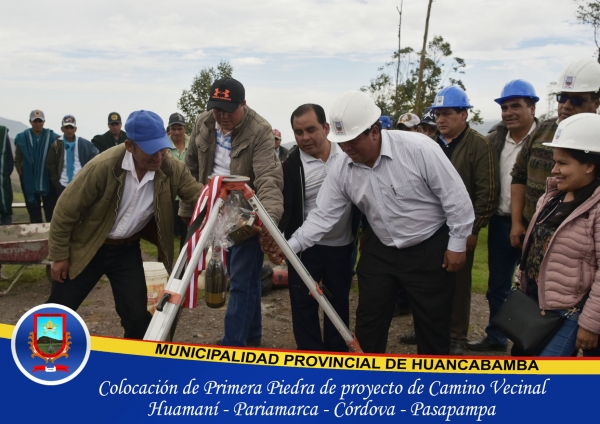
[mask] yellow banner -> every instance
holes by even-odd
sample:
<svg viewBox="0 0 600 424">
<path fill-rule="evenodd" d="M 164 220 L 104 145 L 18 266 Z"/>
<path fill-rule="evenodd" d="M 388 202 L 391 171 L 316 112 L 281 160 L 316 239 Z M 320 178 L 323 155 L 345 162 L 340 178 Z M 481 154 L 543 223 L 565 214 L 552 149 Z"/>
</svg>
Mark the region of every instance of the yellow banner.
<svg viewBox="0 0 600 424">
<path fill-rule="evenodd" d="M 195 361 L 307 368 L 353 370 L 436 373 L 507 374 L 600 374 L 600 360 L 588 359 L 522 359 L 510 357 L 426 357 L 415 356 L 323 353 L 292 351 L 254 349 L 209 346 L 188 344 L 130 340 L 104 337 L 91 336 L 92 343 L 91 347 L 93 351 Z M 15 326 L 0 324 L 0 337 L 10 339 Z"/>
</svg>

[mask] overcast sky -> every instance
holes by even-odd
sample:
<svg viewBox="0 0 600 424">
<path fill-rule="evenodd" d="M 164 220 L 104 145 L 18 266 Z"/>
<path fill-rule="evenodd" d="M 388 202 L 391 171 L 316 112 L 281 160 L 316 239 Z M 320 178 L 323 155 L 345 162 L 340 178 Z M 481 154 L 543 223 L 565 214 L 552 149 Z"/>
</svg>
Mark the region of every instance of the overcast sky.
<svg viewBox="0 0 600 424">
<path fill-rule="evenodd" d="M 193 78 L 203 67 L 216 66 L 220 60 L 228 60 L 234 66 L 234 76 L 245 85 L 248 104 L 283 133 L 284 143 L 294 141 L 288 118 L 295 107 L 306 102 L 320 103 L 327 111 L 340 93 L 365 86 L 398 47 L 398 1 L 304 0 L 221 1 L 187 0 L 19 1 L 5 0 L 0 28 L 0 116 L 26 123 L 32 109 L 41 108 L 46 114 L 47 126 L 58 132 L 62 115 L 74 114 L 78 123 L 78 134 L 89 139 L 95 134 L 106 132 L 107 114 L 115 109 L 125 117 L 135 109 L 155 110 L 166 121 L 169 115 L 177 110 L 177 103 L 183 89 L 189 88 Z M 547 87 L 570 61 L 595 55 L 592 28 L 577 24 L 574 15 L 577 4 L 572 0 L 435 0 L 432 9 L 429 36 L 440 35 L 450 42 L 455 55 L 466 59 L 468 68 L 463 78 L 471 102 L 487 120 L 499 120 L 499 106 L 493 102 L 506 82 L 516 78 L 526 79 L 534 85 L 540 97 L 545 97 Z M 401 46 L 421 47 L 428 0 L 404 0 Z M 545 102 L 540 102 L 537 114 L 546 112 Z"/>
</svg>

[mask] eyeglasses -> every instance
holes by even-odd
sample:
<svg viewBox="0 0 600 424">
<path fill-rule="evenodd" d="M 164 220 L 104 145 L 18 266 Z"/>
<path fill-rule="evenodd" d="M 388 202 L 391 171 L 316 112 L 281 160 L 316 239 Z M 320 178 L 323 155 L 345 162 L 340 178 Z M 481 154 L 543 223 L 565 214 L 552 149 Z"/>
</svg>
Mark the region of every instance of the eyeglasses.
<svg viewBox="0 0 600 424">
<path fill-rule="evenodd" d="M 580 96 L 569 96 L 565 94 L 561 93 L 560 93 L 556 95 L 556 99 L 558 103 L 564 104 L 568 101 L 570 101 L 572 105 L 576 107 L 581 106 L 586 102 L 593 99 L 591 97 L 587 98 L 584 98 Z"/>
</svg>

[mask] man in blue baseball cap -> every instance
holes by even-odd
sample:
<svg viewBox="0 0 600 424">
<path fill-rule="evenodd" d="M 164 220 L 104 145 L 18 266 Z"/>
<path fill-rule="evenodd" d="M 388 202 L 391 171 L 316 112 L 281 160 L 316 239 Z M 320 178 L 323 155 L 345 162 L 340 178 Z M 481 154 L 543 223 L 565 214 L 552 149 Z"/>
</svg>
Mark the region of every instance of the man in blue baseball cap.
<svg viewBox="0 0 600 424">
<path fill-rule="evenodd" d="M 126 123 L 127 138 L 125 142 L 98 155 L 86 165 L 66 188 L 57 203 L 50 230 L 49 241 L 52 277 L 54 281 L 48 303 L 58 303 L 76 310 L 104 274 L 111 283 L 116 308 L 125 331 L 124 337 L 142 339 L 152 317 L 147 309 L 147 294 L 139 241 L 142 236 L 156 243 L 163 262 L 168 271 L 172 270 L 174 253 L 174 215 L 172 202 L 178 195 L 182 203 L 195 204 L 202 187 L 191 175 L 184 164 L 166 153 L 172 145 L 165 131 L 162 119 L 153 112 L 141 110 L 130 114 Z"/>
</svg>

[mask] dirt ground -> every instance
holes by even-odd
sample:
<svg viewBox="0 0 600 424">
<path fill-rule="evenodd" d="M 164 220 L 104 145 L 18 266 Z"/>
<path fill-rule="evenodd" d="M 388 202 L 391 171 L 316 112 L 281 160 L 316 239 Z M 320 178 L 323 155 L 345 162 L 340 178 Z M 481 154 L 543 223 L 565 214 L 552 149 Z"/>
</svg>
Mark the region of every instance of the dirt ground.
<svg viewBox="0 0 600 424">
<path fill-rule="evenodd" d="M 262 347 L 294 350 L 296 346 L 292 332 L 291 309 L 287 289 L 275 289 L 262 298 L 263 330 Z M 196 309 L 184 309 L 173 341 L 199 344 L 214 344 L 222 335 L 226 307 L 211 309 L 205 306 L 201 299 Z M 77 311 L 86 323 L 92 335 L 122 337 L 123 331 L 118 317 L 115 311 L 110 285 L 104 277 Z M 48 298 L 50 291 L 50 283 L 46 280 L 35 283 L 19 283 L 5 296 L 0 298 L 0 323 L 15 324 L 27 310 L 42 303 Z M 389 334 L 387 352 L 399 354 L 416 353 L 416 346 L 400 344 L 399 336 L 412 330 L 412 315 L 394 317 Z M 488 317 L 488 306 L 484 295 L 473 293 L 471 308 L 471 326 L 468 339 L 475 340 L 483 337 Z M 350 328 L 354 330 L 354 317 L 358 301 L 357 290 L 352 290 L 350 298 L 351 324 Z"/>
</svg>

